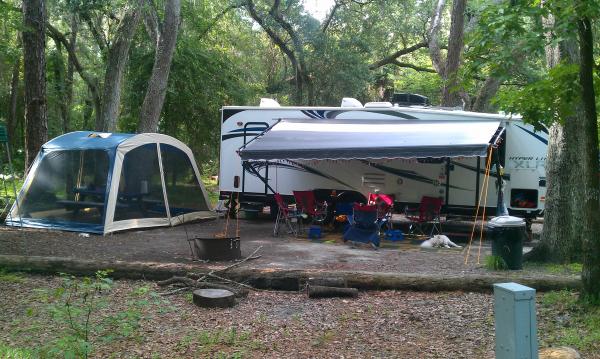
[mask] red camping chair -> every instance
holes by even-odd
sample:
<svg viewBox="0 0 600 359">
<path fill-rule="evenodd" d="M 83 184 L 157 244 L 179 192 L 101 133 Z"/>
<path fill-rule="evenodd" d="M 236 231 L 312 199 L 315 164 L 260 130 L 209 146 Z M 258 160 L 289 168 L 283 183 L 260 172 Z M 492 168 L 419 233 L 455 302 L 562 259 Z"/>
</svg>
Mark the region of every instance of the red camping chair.
<svg viewBox="0 0 600 359">
<path fill-rule="evenodd" d="M 294 210 L 290 209 L 287 203 L 285 203 L 283 197 L 279 193 L 275 193 L 274 196 L 277 204 L 278 210 L 273 230 L 273 236 L 279 236 L 280 227 L 284 223 L 288 229 L 288 233 L 293 233 L 296 237 L 297 231 L 292 222 L 293 219 L 297 220 L 298 218 Z"/>
<path fill-rule="evenodd" d="M 419 205 L 418 208 L 406 208 L 405 213 L 406 217 L 412 222 L 409 229 L 409 233 L 412 234 L 418 233 L 424 235 L 423 225 L 427 223 L 431 223 L 432 227 L 429 233 L 430 238 L 434 233 L 439 234 L 441 233 L 441 223 L 440 219 L 441 215 L 441 210 L 443 203 L 443 199 L 433 197 L 423 196 Z"/>
<path fill-rule="evenodd" d="M 394 196 L 390 195 L 375 193 L 369 193 L 368 204 L 371 205 L 375 205 L 377 209 L 377 219 L 380 228 L 386 225 L 390 229 L 392 229 L 392 222 L 391 222 L 394 203 Z"/>
<path fill-rule="evenodd" d="M 324 221 L 326 214 L 326 204 L 320 204 L 316 202 L 315 196 L 313 191 L 292 191 L 296 202 L 296 207 L 298 212 L 299 226 L 299 230 L 300 232 L 301 223 L 303 219 L 308 218 L 310 222 L 320 224 Z"/>
</svg>

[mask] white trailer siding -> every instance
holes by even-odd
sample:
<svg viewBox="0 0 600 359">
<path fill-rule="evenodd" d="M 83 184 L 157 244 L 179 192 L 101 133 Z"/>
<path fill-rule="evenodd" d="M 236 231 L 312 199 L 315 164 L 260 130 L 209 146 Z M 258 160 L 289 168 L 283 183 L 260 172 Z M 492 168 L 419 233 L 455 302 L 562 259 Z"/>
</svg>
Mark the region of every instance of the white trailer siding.
<svg viewBox="0 0 600 359">
<path fill-rule="evenodd" d="M 532 126 L 525 124 L 520 120 L 498 115 L 422 108 L 350 108 L 282 107 L 272 108 L 250 107 L 223 107 L 222 118 L 219 187 L 222 194 L 243 192 L 247 195 L 271 195 L 261 179 L 247 171 L 243 171 L 241 160 L 237 152 L 245 143 L 249 141 L 278 120 L 284 118 L 319 120 L 325 118 L 352 119 L 385 119 L 462 120 L 489 118 L 502 119 L 501 127 L 506 128 L 506 138 L 504 159 L 505 201 L 509 209 L 532 213 L 543 209 L 545 190 L 545 164 L 547 141 L 547 133 L 535 131 Z M 279 193 L 290 196 L 293 190 L 330 189 L 358 191 L 366 195 L 376 189 L 383 193 L 394 194 L 399 202 L 418 203 L 422 196 L 442 197 L 448 206 L 468 209 L 476 206 L 479 199 L 479 193 L 484 183 L 486 158 L 465 157 L 448 159 L 406 159 L 367 161 L 363 160 L 341 161 L 270 161 L 268 166 L 258 166 L 261 176 L 268 179 L 269 185 Z M 511 194 L 513 189 L 521 190 L 521 194 L 532 195 L 527 190 L 536 191 L 536 207 L 511 206 Z M 498 189 L 495 163 L 493 163 L 487 191 L 487 207 L 496 207 Z M 482 198 L 481 205 L 486 201 Z"/>
</svg>

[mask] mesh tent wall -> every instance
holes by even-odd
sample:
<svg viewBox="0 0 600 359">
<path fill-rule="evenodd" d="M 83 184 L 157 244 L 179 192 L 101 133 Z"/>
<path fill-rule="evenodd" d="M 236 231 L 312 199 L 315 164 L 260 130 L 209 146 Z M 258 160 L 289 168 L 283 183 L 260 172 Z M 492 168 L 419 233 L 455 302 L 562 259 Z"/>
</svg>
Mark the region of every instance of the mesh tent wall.
<svg viewBox="0 0 600 359">
<path fill-rule="evenodd" d="M 103 234 L 129 229 L 162 226 L 170 226 L 197 219 L 214 217 L 191 150 L 179 140 L 166 135 L 152 133 L 136 134 L 102 133 L 79 131 L 60 136 L 44 144 L 30 170 L 6 221 L 7 225 L 86 232 Z"/>
</svg>

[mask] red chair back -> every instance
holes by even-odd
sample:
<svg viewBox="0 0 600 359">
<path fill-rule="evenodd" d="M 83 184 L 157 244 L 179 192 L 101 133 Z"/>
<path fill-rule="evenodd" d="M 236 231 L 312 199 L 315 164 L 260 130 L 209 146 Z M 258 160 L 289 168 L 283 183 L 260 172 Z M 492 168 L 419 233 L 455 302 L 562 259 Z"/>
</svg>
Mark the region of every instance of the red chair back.
<svg viewBox="0 0 600 359">
<path fill-rule="evenodd" d="M 423 196 L 420 203 L 419 208 L 419 221 L 430 221 L 436 219 L 440 214 L 443 203 L 443 199 L 434 197 Z"/>
<path fill-rule="evenodd" d="M 393 207 L 394 203 L 394 196 L 390 195 L 374 193 L 370 193 L 368 201 L 369 204 L 376 205 L 378 213 L 378 217 L 379 219 L 383 218 L 388 215 L 391 211 Z"/>
<path fill-rule="evenodd" d="M 312 191 L 293 191 L 293 194 L 296 201 L 296 205 L 297 209 L 306 213 L 312 216 L 317 215 L 316 206 L 316 202 L 314 194 Z"/>
<path fill-rule="evenodd" d="M 281 210 L 284 215 L 287 216 L 289 212 L 288 207 L 288 206 L 284 201 L 283 197 L 278 193 L 275 193 L 274 196 L 276 202 L 278 206 L 279 210 Z"/>
</svg>

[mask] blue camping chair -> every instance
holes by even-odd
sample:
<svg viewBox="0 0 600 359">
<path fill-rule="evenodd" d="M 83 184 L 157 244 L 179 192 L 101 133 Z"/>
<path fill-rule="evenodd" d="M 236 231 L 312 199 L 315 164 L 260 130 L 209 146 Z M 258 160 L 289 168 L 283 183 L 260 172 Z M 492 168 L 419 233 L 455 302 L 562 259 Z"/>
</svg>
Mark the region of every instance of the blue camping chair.
<svg viewBox="0 0 600 359">
<path fill-rule="evenodd" d="M 372 205 L 365 205 L 355 204 L 353 208 L 353 215 L 351 219 L 351 226 L 343 233 L 343 240 L 345 241 L 369 243 L 376 248 L 380 246 L 379 227 L 377 223 L 377 207 Z"/>
</svg>

